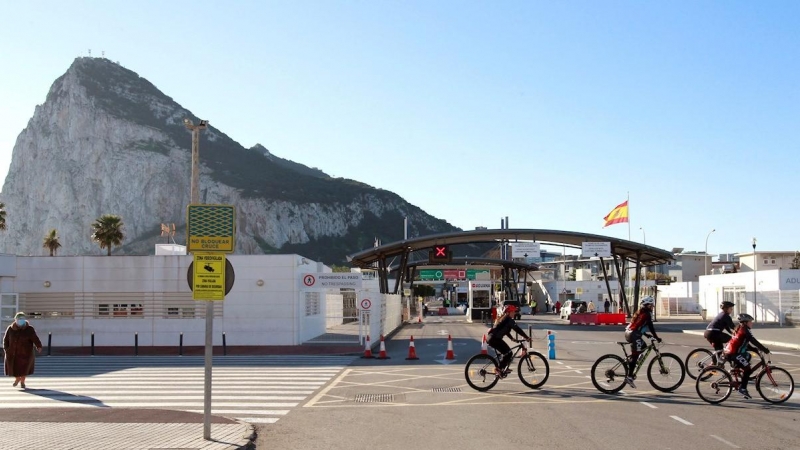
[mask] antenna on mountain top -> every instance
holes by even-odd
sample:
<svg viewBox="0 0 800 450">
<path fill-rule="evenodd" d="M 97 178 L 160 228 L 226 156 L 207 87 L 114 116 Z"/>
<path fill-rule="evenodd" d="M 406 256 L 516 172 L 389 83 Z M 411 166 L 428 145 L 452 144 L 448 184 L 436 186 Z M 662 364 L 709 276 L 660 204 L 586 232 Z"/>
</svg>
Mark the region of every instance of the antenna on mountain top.
<svg viewBox="0 0 800 450">
<path fill-rule="evenodd" d="M 91 58 L 91 49 L 88 49 L 88 54 Z"/>
<path fill-rule="evenodd" d="M 104 59 L 105 57 L 105 52 L 103 51 L 101 51 L 101 55 Z"/>
</svg>

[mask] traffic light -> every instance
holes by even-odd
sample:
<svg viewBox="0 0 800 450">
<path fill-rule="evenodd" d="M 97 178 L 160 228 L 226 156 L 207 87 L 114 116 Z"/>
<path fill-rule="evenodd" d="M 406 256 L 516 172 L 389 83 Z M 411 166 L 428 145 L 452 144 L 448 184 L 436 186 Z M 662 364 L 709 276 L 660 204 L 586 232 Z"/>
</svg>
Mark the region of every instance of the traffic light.
<svg viewBox="0 0 800 450">
<path fill-rule="evenodd" d="M 429 253 L 429 263 L 450 263 L 452 259 L 452 253 L 447 245 L 436 245 Z"/>
</svg>

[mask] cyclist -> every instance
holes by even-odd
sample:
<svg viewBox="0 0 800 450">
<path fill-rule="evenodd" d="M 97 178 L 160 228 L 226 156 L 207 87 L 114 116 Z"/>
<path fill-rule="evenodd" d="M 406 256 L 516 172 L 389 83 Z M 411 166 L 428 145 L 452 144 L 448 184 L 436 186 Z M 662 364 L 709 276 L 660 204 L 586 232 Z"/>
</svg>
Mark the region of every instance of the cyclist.
<svg viewBox="0 0 800 450">
<path fill-rule="evenodd" d="M 489 338 L 487 344 L 497 351 L 500 355 L 499 366 L 500 373 L 497 374 L 504 378 L 511 371 L 507 367 L 510 363 L 513 356 L 510 347 L 504 340 L 505 335 L 511 338 L 511 331 L 513 330 L 523 337 L 530 343 L 531 339 L 517 324 L 514 319 L 517 309 L 515 305 L 507 305 L 504 309 L 503 313 L 495 320 L 493 328 L 490 329 L 488 333 Z"/>
<path fill-rule="evenodd" d="M 628 358 L 628 375 L 624 381 L 632 388 L 635 388 L 634 377 L 636 366 L 639 356 L 647 346 L 641 336 L 647 327 L 653 337 L 659 342 L 663 341 L 656 334 L 652 319 L 652 313 L 655 302 L 653 296 L 647 296 L 641 299 L 640 305 L 640 309 L 632 316 L 630 324 L 626 327 L 625 336 L 626 341 L 631 344 L 631 353 Z"/>
<path fill-rule="evenodd" d="M 724 345 L 730 340 L 734 329 L 734 324 L 731 315 L 735 304 L 729 301 L 725 301 L 720 305 L 721 311 L 707 326 L 704 336 L 717 352 L 723 350 Z"/>
<path fill-rule="evenodd" d="M 740 386 L 738 392 L 746 399 L 750 399 L 751 396 L 746 388 L 753 370 L 750 364 L 751 355 L 748 351 L 758 349 L 767 354 L 771 352 L 755 338 L 750 330 L 753 325 L 754 318 L 748 314 L 743 313 L 738 315 L 737 319 L 739 323 L 735 330 L 734 335 L 726 345 L 724 349 L 724 353 L 727 360 L 731 362 L 734 366 L 742 369 L 742 377 Z"/>
</svg>

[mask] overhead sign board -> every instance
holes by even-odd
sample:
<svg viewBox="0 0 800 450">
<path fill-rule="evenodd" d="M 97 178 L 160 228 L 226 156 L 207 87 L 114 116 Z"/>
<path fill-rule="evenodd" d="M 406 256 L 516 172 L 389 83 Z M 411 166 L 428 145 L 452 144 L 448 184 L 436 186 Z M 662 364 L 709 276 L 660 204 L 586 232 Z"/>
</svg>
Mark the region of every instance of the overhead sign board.
<svg viewBox="0 0 800 450">
<path fill-rule="evenodd" d="M 489 270 L 485 269 L 422 269 L 418 271 L 420 281 L 460 280 L 475 280 L 478 273 L 489 273 Z"/>
<path fill-rule="evenodd" d="M 582 242 L 582 257 L 611 257 L 611 246 L 610 242 Z"/>
<path fill-rule="evenodd" d="M 512 249 L 512 258 L 519 258 L 540 257 L 540 243 L 536 242 L 515 242 L 511 243 Z"/>
<path fill-rule="evenodd" d="M 234 251 L 235 244 L 234 240 L 235 234 L 235 207 L 231 205 L 188 205 L 187 210 L 187 252 L 221 252 L 230 253 Z"/>
<path fill-rule="evenodd" d="M 192 286 L 192 294 L 194 300 L 224 300 L 225 292 L 225 279 L 226 259 L 224 253 L 205 253 L 199 252 L 194 254 L 193 266 L 194 270 Z"/>
<path fill-rule="evenodd" d="M 301 289 L 362 289 L 362 273 L 336 272 L 333 273 L 303 273 L 301 279 Z"/>
</svg>

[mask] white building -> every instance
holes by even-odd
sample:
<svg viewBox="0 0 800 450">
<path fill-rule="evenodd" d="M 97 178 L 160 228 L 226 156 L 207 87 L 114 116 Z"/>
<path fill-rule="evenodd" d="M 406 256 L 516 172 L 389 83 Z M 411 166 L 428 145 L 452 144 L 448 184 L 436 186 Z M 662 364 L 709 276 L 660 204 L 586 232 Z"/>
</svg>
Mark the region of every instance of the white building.
<svg viewBox="0 0 800 450">
<path fill-rule="evenodd" d="M 136 335 L 141 346 L 177 346 L 182 335 L 185 346 L 204 345 L 206 302 L 192 300 L 187 268 L 194 258 L 185 255 L 131 256 L 26 257 L 0 254 L 0 314 L 3 330 L 10 324 L 16 310 L 25 311 L 43 342 L 51 333 L 53 347 L 90 346 L 93 335 L 96 346 L 132 346 Z M 224 332 L 228 345 L 295 345 L 326 338 L 344 343 L 361 343 L 368 333 L 373 343 L 399 326 L 401 314 L 400 296 L 379 294 L 377 279 L 365 275 L 361 286 L 351 296 L 339 289 L 309 289 L 303 285 L 303 274 L 329 273 L 331 268 L 295 255 L 234 255 L 227 256 L 235 271 L 235 282 L 223 301 L 214 302 L 213 345 L 221 345 Z M 367 315 L 382 320 L 368 320 Z"/>
</svg>

